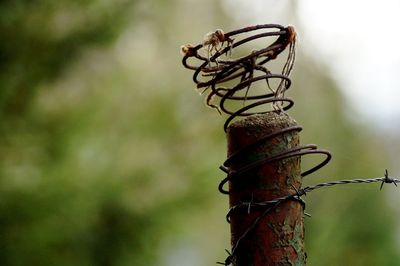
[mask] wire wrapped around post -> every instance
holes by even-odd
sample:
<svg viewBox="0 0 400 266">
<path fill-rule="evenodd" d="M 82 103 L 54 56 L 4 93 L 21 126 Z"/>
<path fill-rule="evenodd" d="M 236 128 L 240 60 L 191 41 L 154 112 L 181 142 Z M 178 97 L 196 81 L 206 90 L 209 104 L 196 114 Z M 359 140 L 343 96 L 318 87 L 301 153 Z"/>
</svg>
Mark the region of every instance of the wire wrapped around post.
<svg viewBox="0 0 400 266">
<path fill-rule="evenodd" d="M 194 71 L 193 79 L 201 93 L 206 93 L 206 104 L 220 113 L 229 115 L 224 124 L 224 130 L 227 134 L 228 142 L 228 158 L 220 168 L 227 175 L 218 186 L 220 192 L 230 196 L 230 208 L 226 219 L 231 223 L 232 249 L 225 261 L 219 263 L 225 265 L 305 265 L 303 212 L 305 205 L 297 192 L 301 189 L 302 177 L 315 172 L 329 162 L 331 155 L 328 151 L 318 149 L 316 145 L 300 145 L 298 133 L 302 128 L 284 112 L 294 106 L 294 101 L 284 95 L 291 85 L 290 75 L 295 59 L 296 32 L 292 26 L 286 27 L 274 24 L 263 24 L 244 28 L 225 33 L 220 29 L 206 35 L 203 42 L 197 45 L 185 45 L 181 47 L 183 58 L 182 62 L 185 67 Z M 300 157 L 309 154 L 321 154 L 326 157 L 319 164 L 304 172 L 300 172 Z M 271 66 L 283 52 L 288 53 L 279 73 L 273 73 Z M 240 50 L 241 46 L 255 43 L 261 47 L 251 47 L 251 52 Z M 267 202 L 277 198 L 282 199 L 271 203 Z M 229 189 L 224 188 L 225 183 L 229 183 Z M 240 116 L 245 118 L 236 121 Z M 236 53 L 242 56 L 235 57 Z"/>
</svg>

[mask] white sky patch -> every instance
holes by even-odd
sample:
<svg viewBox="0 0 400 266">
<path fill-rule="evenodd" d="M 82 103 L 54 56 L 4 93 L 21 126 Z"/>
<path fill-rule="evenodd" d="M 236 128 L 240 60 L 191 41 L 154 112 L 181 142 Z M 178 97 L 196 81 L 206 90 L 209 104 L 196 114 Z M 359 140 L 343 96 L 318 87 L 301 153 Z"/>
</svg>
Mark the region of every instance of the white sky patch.
<svg viewBox="0 0 400 266">
<path fill-rule="evenodd" d="M 233 0 L 225 0 L 226 7 L 245 23 L 257 24 L 262 23 L 300 24 L 300 47 L 326 64 L 331 69 L 338 84 L 357 111 L 369 120 L 380 121 L 381 127 L 400 127 L 400 112 L 400 51 L 397 47 L 400 43 L 400 34 L 397 29 L 400 24 L 400 0 L 382 0 L 378 2 L 369 0 L 341 0 L 329 1 L 307 0 L 296 1 L 268 0 L 249 0 L 245 1 Z M 295 3 L 298 8 L 297 18 L 288 16 L 286 7 L 290 3 Z"/>
<path fill-rule="evenodd" d="M 350 1 L 341 0 L 331 1 L 325 1 L 303 0 L 299 6 L 299 18 L 303 27 L 306 31 L 304 38 L 309 42 L 312 49 L 320 55 L 326 64 L 330 66 L 336 75 L 336 79 L 344 93 L 361 113 L 378 119 L 387 122 L 400 117 L 400 106 L 399 102 L 400 96 L 400 52 L 397 46 L 400 41 L 400 36 L 397 32 L 397 27 L 400 23 L 400 1 L 389 0 L 375 1 L 360 1 L 356 0 Z"/>
</svg>

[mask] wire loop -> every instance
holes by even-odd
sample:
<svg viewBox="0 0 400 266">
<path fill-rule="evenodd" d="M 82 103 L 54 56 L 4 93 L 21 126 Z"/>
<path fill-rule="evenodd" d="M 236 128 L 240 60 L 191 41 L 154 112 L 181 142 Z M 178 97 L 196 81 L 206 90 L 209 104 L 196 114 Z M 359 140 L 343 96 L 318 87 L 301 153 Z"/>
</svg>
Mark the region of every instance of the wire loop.
<svg viewBox="0 0 400 266">
<path fill-rule="evenodd" d="M 282 113 L 291 108 L 295 103 L 292 99 L 285 97 L 285 93 L 291 86 L 290 74 L 294 65 L 295 57 L 296 32 L 292 26 L 285 27 L 277 24 L 263 24 L 243 28 L 225 33 L 219 29 L 206 35 L 202 43 L 195 45 L 188 44 L 181 47 L 181 51 L 183 55 L 182 63 L 184 67 L 193 71 L 193 81 L 202 94 L 207 92 L 206 98 L 206 105 L 220 112 L 228 115 L 223 127 L 226 133 L 231 123 L 237 118 L 272 112 Z M 224 194 L 229 194 L 229 190 L 224 189 L 224 185 L 228 182 L 234 182 L 239 179 L 247 172 L 264 165 L 290 158 L 313 154 L 326 156 L 323 160 L 315 166 L 301 173 L 302 178 L 320 169 L 330 161 L 332 156 L 329 151 L 318 149 L 315 144 L 299 145 L 255 161 L 249 162 L 239 169 L 233 171 L 230 167 L 241 160 L 247 153 L 271 139 L 295 131 L 300 132 L 303 127 L 296 125 L 283 128 L 267 134 L 256 141 L 234 152 L 219 168 L 227 175 L 218 186 L 219 191 Z M 230 208 L 225 218 L 230 224 L 230 218 L 234 212 L 245 210 L 249 215 L 253 208 L 262 208 L 263 212 L 259 215 L 234 244 L 231 253 L 227 249 L 228 256 L 224 262 L 216 262 L 222 265 L 235 265 L 237 248 L 250 231 L 254 229 L 259 221 L 268 214 L 281 203 L 292 200 L 301 204 L 305 215 L 305 203 L 301 197 L 314 190 L 337 185 L 381 182 L 380 191 L 385 183 L 393 183 L 396 187 L 400 180 L 389 176 L 386 169 L 384 177 L 365 179 L 356 179 L 327 182 L 301 188 L 292 187 L 296 193 L 263 202 L 254 202 L 252 197 L 250 201 L 242 202 Z M 280 73 L 272 73 L 268 65 L 288 48 L 286 60 Z M 232 54 L 241 54 L 241 46 L 249 43 L 254 44 L 261 41 L 263 46 L 244 55 L 235 58 Z M 270 40 L 274 38 L 268 46 L 264 39 Z"/>
</svg>

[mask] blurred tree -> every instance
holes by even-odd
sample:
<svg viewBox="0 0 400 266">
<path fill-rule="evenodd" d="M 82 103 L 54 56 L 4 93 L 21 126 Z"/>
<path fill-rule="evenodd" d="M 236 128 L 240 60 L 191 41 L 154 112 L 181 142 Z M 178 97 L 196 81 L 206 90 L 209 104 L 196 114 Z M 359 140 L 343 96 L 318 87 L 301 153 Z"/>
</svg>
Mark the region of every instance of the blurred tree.
<svg viewBox="0 0 400 266">
<path fill-rule="evenodd" d="M 44 0 L 30 1 L 20 0 L 16 1 L 1 1 L 0 6 L 0 30 L 3 40 L 0 45 L 0 82 L 2 86 L 0 97 L 0 110 L 2 115 L 7 115 L 24 113 L 36 92 L 38 84 L 51 80 L 59 76 L 65 67 L 76 59 L 82 50 L 89 45 L 97 45 L 109 42 L 115 38 L 127 21 L 127 15 L 131 13 L 131 8 L 134 2 L 123 0 L 110 2 L 106 1 L 61 1 L 53 2 Z"/>
<path fill-rule="evenodd" d="M 0 265 L 177 265 L 174 255 L 179 254 L 178 261 L 188 261 L 185 265 L 208 265 L 224 258 L 229 242 L 228 226 L 223 219 L 228 200 L 216 192 L 216 185 L 221 174 L 216 167 L 224 160 L 225 142 L 222 130 L 222 118 L 202 105 L 202 101 L 193 91 L 189 73 L 182 68 L 178 51 L 180 44 L 201 40 L 202 34 L 215 28 L 232 29 L 233 20 L 221 1 L 122 1 L 18 1 L 0 2 L 0 32 L 4 40 L 0 44 L 0 231 Z M 311 265 L 364 265 L 372 262 L 378 265 L 394 265 L 398 257 L 395 253 L 392 226 L 394 220 L 377 190 L 350 189 L 339 192 L 317 192 L 307 196 L 310 204 L 307 208 L 313 215 L 307 226 L 307 248 Z M 333 150 L 335 158 L 332 165 L 315 175 L 336 178 L 373 176 L 382 167 L 383 155 L 374 153 L 375 142 L 349 122 L 343 100 L 326 71 L 303 54 L 295 70 L 293 90 L 288 91 L 297 101 L 292 115 L 305 127 L 302 137 L 302 143 L 317 143 L 322 147 Z M 196 253 L 181 254 L 182 245 Z"/>
<path fill-rule="evenodd" d="M 177 84 L 161 85 L 167 94 L 149 90 L 151 86 L 159 87 L 143 67 L 139 65 L 143 54 L 150 57 L 155 51 L 159 58 L 172 47 L 177 50 L 178 44 L 173 43 L 166 23 L 172 13 L 178 11 L 175 2 L 150 1 L 138 3 L 130 1 L 60 1 L 52 3 L 48 1 L 16 1 L 0 3 L 0 31 L 5 40 L 0 45 L 0 85 L 0 114 L 2 121 L 0 128 L 0 257 L 1 265 L 151 265 L 157 261 L 158 247 L 166 233 L 171 234 L 179 227 L 183 217 L 187 220 L 200 204 L 210 202 L 208 193 L 215 188 L 204 189 L 209 171 L 204 163 L 186 162 L 194 153 L 185 149 L 192 141 L 193 133 L 205 120 L 201 120 L 190 129 L 176 117 L 178 100 L 171 92 Z M 123 45 L 144 46 L 130 54 L 129 47 L 121 52 L 109 44 L 116 39 Z M 215 137 L 208 143 L 206 139 L 199 143 L 205 151 L 215 143 Z M 148 95 L 129 89 L 132 85 L 148 89 Z M 159 51 L 153 50 L 165 41 L 169 46 Z M 127 55 L 133 55 L 131 67 L 126 67 Z M 171 75 L 163 70 L 152 68 L 164 77 Z M 171 58 L 179 58 L 178 52 L 169 58 L 165 65 L 171 65 Z M 120 35 L 126 27 L 130 28 L 124 37 Z M 154 38 L 154 44 L 147 38 Z M 220 146 L 223 154 L 223 141 Z"/>
</svg>

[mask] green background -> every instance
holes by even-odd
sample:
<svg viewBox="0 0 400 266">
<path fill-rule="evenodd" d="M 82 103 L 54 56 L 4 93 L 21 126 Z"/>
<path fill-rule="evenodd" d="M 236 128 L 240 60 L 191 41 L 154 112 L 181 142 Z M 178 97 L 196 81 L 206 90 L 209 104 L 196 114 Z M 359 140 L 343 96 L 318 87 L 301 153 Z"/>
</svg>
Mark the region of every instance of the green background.
<svg viewBox="0 0 400 266">
<path fill-rule="evenodd" d="M 244 26 L 221 1 L 185 1 L 181 0 L 159 1 L 89 0 L 83 1 L 31 1 L 17 0 L 0 2 L 0 205 L 0 266 L 23 265 L 163 265 L 213 265 L 226 257 L 225 249 L 230 246 L 229 225 L 223 220 L 228 207 L 228 198 L 217 192 L 217 185 L 224 174 L 217 169 L 226 157 L 226 142 L 222 127 L 224 118 L 203 105 L 203 99 L 195 92 L 190 73 L 181 66 L 180 44 L 200 42 L 206 32 L 219 28 L 227 31 Z M 300 38 L 292 85 L 288 95 L 297 101 L 290 113 L 304 128 L 301 134 L 302 143 L 315 143 L 334 154 L 333 162 L 304 181 L 308 184 L 347 178 L 366 178 L 382 176 L 390 158 L 381 147 L 385 134 L 378 134 L 352 116 L 352 109 L 338 89 L 327 67 L 311 55 L 303 52 Z M 395 189 L 388 185 L 379 193 L 379 184 L 371 185 L 353 185 L 317 191 L 306 195 L 307 210 L 313 217 L 306 220 L 306 247 L 309 265 L 397 265 L 399 258 L 395 209 L 388 204 L 387 194 Z M 296 9 L 289 5 L 286 12 L 295 21 Z M 265 23 L 282 23 L 266 18 Z M 297 28 L 300 36 L 303 29 Z"/>
</svg>

